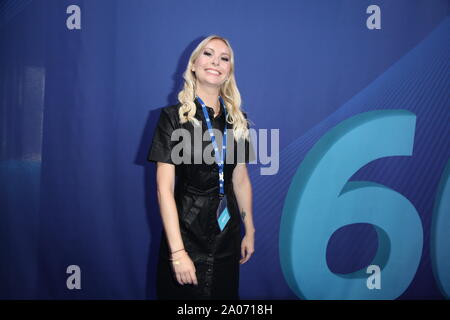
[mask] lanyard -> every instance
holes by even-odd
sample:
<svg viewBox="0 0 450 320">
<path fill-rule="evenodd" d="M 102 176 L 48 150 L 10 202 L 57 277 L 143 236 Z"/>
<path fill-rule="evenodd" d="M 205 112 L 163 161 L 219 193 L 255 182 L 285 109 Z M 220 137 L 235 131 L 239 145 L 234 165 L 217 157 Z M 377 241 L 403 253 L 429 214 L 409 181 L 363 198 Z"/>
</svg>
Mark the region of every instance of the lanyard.
<svg viewBox="0 0 450 320">
<path fill-rule="evenodd" d="M 227 135 L 226 120 L 225 121 L 224 134 L 222 144 L 222 152 L 220 152 L 220 159 L 219 156 L 219 152 L 212 127 L 209 115 L 206 108 L 205 104 L 200 97 L 196 96 L 196 97 L 202 106 L 202 108 L 206 121 L 210 137 L 214 148 L 215 158 L 218 166 L 219 174 L 219 196 L 221 199 L 224 195 L 224 162 L 226 150 L 227 139 Z M 227 115 L 226 111 L 226 107 L 223 100 L 221 96 L 218 97 L 223 106 L 224 110 L 225 120 Z"/>
</svg>

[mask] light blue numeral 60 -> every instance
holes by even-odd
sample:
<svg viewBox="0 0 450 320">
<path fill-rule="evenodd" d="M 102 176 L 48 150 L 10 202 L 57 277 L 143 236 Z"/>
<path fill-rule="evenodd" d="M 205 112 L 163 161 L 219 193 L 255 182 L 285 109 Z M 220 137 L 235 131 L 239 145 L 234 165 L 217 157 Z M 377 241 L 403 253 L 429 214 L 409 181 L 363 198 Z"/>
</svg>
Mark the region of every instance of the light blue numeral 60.
<svg viewBox="0 0 450 320">
<path fill-rule="evenodd" d="M 421 257 L 423 242 L 423 231 L 421 221 L 416 210 L 407 198 L 383 185 L 366 181 L 348 181 L 354 173 L 370 162 L 384 157 L 397 156 L 411 156 L 414 143 L 415 124 L 416 116 L 407 110 L 376 110 L 357 115 L 344 121 L 325 134 L 309 152 L 299 167 L 291 183 L 284 205 L 280 231 L 280 255 L 282 270 L 289 286 L 299 297 L 310 299 L 395 299 L 404 292 L 414 277 Z M 357 223 L 368 223 L 375 227 L 378 237 L 378 251 L 372 263 L 379 266 L 382 271 L 382 290 L 369 290 L 366 285 L 367 275 L 364 269 L 345 275 L 334 274 L 328 267 L 326 261 L 326 252 L 328 241 L 335 231 L 344 226 Z"/>
</svg>

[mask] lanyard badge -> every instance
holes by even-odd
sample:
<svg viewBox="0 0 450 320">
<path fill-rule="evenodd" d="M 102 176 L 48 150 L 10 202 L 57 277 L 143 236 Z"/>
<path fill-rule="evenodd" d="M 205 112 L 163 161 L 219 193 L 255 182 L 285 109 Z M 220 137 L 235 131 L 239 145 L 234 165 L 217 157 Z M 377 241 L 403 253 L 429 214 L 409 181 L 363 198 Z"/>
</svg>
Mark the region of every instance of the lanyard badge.
<svg viewBox="0 0 450 320">
<path fill-rule="evenodd" d="M 220 229 L 222 232 L 230 218 L 229 213 L 227 209 L 227 202 L 226 195 L 224 189 L 224 163 L 226 151 L 227 137 L 227 129 L 225 124 L 224 130 L 224 134 L 222 144 L 222 148 L 221 152 L 219 151 L 212 127 L 210 118 L 206 108 L 205 104 L 197 95 L 196 97 L 202 106 L 202 108 L 208 129 L 209 134 L 213 145 L 216 162 L 218 166 L 219 176 L 219 197 L 220 201 L 217 210 L 216 215 Z M 226 111 L 226 107 L 224 102 L 221 96 L 218 97 L 223 106 L 224 110 L 225 120 L 227 115 Z"/>
</svg>

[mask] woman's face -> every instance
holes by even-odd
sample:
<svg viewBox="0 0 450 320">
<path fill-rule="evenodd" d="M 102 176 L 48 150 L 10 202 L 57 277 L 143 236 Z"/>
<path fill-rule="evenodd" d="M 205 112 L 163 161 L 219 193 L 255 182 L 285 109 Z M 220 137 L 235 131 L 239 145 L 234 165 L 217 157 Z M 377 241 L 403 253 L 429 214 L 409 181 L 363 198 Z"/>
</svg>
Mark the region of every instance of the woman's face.
<svg viewBox="0 0 450 320">
<path fill-rule="evenodd" d="M 229 48 L 221 39 L 213 39 L 203 48 L 194 63 L 192 69 L 195 73 L 198 83 L 204 85 L 220 87 L 229 76 L 231 68 L 231 57 Z"/>
</svg>

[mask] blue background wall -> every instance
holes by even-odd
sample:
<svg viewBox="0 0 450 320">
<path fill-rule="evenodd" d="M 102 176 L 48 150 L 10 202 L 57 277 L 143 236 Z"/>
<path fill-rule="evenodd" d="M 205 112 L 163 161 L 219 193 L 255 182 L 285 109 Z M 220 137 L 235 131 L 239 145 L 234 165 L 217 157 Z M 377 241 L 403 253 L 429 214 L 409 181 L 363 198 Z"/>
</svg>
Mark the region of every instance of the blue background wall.
<svg viewBox="0 0 450 320">
<path fill-rule="evenodd" d="M 240 298 L 263 299 L 331 298 L 352 299 L 442 299 L 450 295 L 450 242 L 445 235 L 450 229 L 448 166 L 450 150 L 449 110 L 450 2 L 445 0 L 401 1 L 299 1 L 192 1 L 97 0 L 81 1 L 49 0 L 1 0 L 0 6 L 0 298 L 79 299 L 154 299 L 155 267 L 161 227 L 155 192 L 155 166 L 145 161 L 160 108 L 175 103 L 182 75 L 191 51 L 206 36 L 217 33 L 229 39 L 236 54 L 236 77 L 243 99 L 243 107 L 256 129 L 280 129 L 280 166 L 277 175 L 260 175 L 261 163 L 249 165 L 253 186 L 257 252 L 241 269 Z M 336 207 L 325 192 L 332 185 L 343 192 L 333 195 L 340 201 L 362 185 L 344 184 L 348 181 L 369 181 L 390 190 L 389 202 L 369 193 L 349 201 L 344 209 Z M 357 289 L 369 275 L 364 272 L 383 253 L 380 290 Z M 81 30 L 68 30 L 66 8 L 74 3 L 81 8 Z M 66 284 L 68 265 L 80 266 L 82 290 L 68 290 Z M 366 25 L 368 6 L 377 4 L 381 10 L 381 29 L 369 30 Z M 333 153 L 326 151 L 352 135 L 351 145 L 343 145 Z M 330 221 L 343 215 L 348 222 L 330 228 Z M 339 171 L 349 169 L 345 182 Z M 386 223 L 367 222 L 385 217 Z M 321 267 L 308 270 L 308 263 Z M 351 167 L 353 159 L 361 165 Z"/>
</svg>

